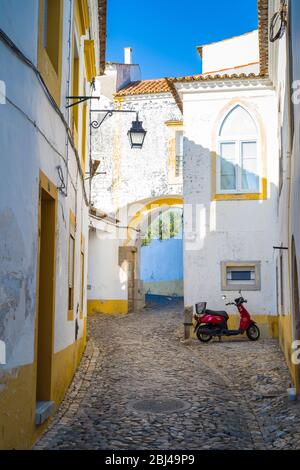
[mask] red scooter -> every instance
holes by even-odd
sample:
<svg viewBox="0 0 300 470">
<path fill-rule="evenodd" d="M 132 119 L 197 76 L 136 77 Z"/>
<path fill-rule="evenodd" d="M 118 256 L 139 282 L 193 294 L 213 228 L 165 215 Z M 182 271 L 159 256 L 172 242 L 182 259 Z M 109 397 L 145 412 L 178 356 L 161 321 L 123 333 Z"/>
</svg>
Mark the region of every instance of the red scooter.
<svg viewBox="0 0 300 470">
<path fill-rule="evenodd" d="M 246 333 L 249 340 L 254 341 L 258 340 L 260 336 L 260 331 L 256 323 L 251 318 L 249 313 L 243 305 L 247 300 L 243 298 L 241 291 L 239 292 L 240 296 L 233 302 L 226 303 L 226 305 L 235 305 L 240 313 L 240 326 L 238 330 L 232 330 L 228 329 L 227 322 L 229 317 L 226 311 L 214 311 L 206 309 L 207 302 L 201 302 L 196 304 L 196 313 L 194 316 L 196 323 L 194 331 L 195 331 L 198 339 L 202 342 L 209 342 L 214 336 L 218 336 L 221 340 L 221 336 L 233 336 Z M 227 296 L 223 296 L 223 300 L 225 300 Z"/>
</svg>

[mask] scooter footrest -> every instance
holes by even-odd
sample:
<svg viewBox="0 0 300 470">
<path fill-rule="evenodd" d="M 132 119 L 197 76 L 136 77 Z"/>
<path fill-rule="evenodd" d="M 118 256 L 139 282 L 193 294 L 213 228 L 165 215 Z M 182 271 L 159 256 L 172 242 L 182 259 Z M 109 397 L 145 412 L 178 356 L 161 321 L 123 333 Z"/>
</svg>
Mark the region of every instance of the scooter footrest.
<svg viewBox="0 0 300 470">
<path fill-rule="evenodd" d="M 243 332 L 240 330 L 224 330 L 223 333 L 225 335 L 232 336 L 241 334 Z"/>
</svg>

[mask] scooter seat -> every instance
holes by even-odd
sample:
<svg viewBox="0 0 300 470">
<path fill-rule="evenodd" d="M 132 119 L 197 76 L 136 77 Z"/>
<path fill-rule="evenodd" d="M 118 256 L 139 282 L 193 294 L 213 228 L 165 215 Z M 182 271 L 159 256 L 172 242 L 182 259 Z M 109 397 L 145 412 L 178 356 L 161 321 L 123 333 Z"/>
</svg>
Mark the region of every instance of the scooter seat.
<svg viewBox="0 0 300 470">
<path fill-rule="evenodd" d="M 227 319 L 229 318 L 228 313 L 227 315 L 226 311 L 219 311 L 205 310 L 205 313 L 209 315 L 220 316 L 222 316 Z"/>
</svg>

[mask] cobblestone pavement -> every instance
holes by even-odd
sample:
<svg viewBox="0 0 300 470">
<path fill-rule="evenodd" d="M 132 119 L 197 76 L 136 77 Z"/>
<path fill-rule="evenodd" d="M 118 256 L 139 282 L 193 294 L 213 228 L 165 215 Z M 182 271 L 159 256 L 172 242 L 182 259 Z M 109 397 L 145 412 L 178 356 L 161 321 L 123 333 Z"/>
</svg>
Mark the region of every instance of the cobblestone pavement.
<svg viewBox="0 0 300 470">
<path fill-rule="evenodd" d="M 46 432 L 35 446 L 35 449 L 234 449 L 300 448 L 300 412 L 299 405 L 287 401 L 286 390 L 289 385 L 289 378 L 284 361 L 276 340 L 261 340 L 255 343 L 242 339 L 202 344 L 196 340 L 183 341 L 182 306 L 178 301 L 162 307 L 147 308 L 143 313 L 124 316 L 94 316 L 89 319 L 88 345 L 84 357 L 66 397 Z M 181 408 L 174 412 L 163 412 L 164 400 L 177 399 Z M 150 411 L 138 411 L 140 400 L 155 400 Z M 170 407 L 177 403 L 169 402 Z"/>
</svg>

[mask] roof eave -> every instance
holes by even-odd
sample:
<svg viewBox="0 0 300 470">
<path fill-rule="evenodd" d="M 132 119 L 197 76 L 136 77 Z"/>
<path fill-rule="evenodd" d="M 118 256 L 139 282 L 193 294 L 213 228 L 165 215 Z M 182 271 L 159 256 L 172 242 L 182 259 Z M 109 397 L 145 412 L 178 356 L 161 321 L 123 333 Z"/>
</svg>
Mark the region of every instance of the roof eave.
<svg viewBox="0 0 300 470">
<path fill-rule="evenodd" d="M 98 0 L 98 6 L 99 28 L 100 51 L 100 65 L 99 69 L 100 71 L 100 75 L 103 75 L 105 71 L 106 57 L 106 50 L 107 28 L 107 0 Z"/>
</svg>

